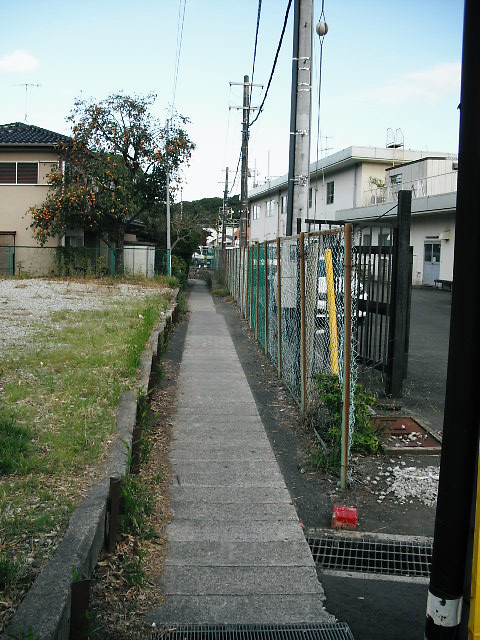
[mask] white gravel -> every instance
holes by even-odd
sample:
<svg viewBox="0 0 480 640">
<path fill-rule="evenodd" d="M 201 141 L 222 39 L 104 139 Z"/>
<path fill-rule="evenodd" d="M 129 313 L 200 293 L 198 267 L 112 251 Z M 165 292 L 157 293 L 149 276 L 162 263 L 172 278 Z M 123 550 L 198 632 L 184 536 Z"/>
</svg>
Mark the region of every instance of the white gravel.
<svg viewBox="0 0 480 640">
<path fill-rule="evenodd" d="M 131 297 L 142 297 L 155 291 L 140 285 L 120 284 L 110 285 L 39 279 L 18 280 L 4 279 L 0 281 L 0 355 L 12 347 L 20 348 L 31 344 L 43 320 L 55 311 L 68 310 L 76 311 L 108 308 L 116 301 Z"/>
<path fill-rule="evenodd" d="M 410 503 L 413 499 L 417 499 L 429 507 L 435 507 L 437 498 L 439 474 L 439 468 L 434 466 L 429 466 L 421 468 L 417 467 L 395 466 L 386 477 L 386 481 L 388 486 L 384 494 L 380 494 L 380 501 L 386 497 L 386 494 L 392 494 L 397 502 L 401 504 Z"/>
</svg>

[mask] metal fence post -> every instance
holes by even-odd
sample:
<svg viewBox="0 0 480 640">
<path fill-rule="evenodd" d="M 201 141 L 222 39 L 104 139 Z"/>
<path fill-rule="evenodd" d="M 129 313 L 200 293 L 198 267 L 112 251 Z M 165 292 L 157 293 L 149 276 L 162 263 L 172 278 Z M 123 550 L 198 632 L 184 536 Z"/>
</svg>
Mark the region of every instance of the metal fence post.
<svg viewBox="0 0 480 640">
<path fill-rule="evenodd" d="M 250 267 L 250 279 L 249 283 L 250 289 L 249 312 L 249 325 L 252 329 L 253 299 L 253 256 L 254 252 L 253 249 L 253 245 L 251 245 L 250 250 L 250 255 L 249 259 Z"/>
<path fill-rule="evenodd" d="M 306 319 L 305 296 L 305 251 L 304 232 L 301 232 L 299 237 L 300 277 L 300 301 L 301 323 L 301 352 L 300 356 L 301 374 L 301 407 L 303 414 L 305 414 L 307 402 L 306 393 Z"/>
<path fill-rule="evenodd" d="M 268 253 L 268 244 L 266 240 L 264 242 L 264 283 L 265 287 L 264 300 L 264 314 L 265 336 L 265 346 L 264 348 L 265 354 L 268 354 L 268 259 L 267 261 Z"/>
<path fill-rule="evenodd" d="M 257 252 L 256 284 L 256 304 L 255 327 L 255 337 L 258 341 L 258 331 L 259 309 L 259 254 L 259 243 L 257 240 L 256 244 Z"/>
<path fill-rule="evenodd" d="M 277 266 L 277 308 L 278 336 L 278 375 L 280 379 L 282 376 L 282 319 L 281 312 L 282 314 L 281 293 L 281 250 L 280 239 L 278 236 L 276 242 Z"/>
<path fill-rule="evenodd" d="M 409 300 L 411 283 L 410 276 L 410 228 L 412 192 L 408 190 L 399 190 L 398 195 L 398 207 L 397 212 L 398 226 L 395 230 L 393 272 L 392 276 L 393 284 L 392 298 L 393 328 L 389 349 L 387 383 L 387 394 L 396 397 L 401 397 L 406 362 L 405 351 L 408 343 L 407 338 Z"/>
<path fill-rule="evenodd" d="M 352 321 L 351 296 L 352 270 L 352 225 L 346 223 L 344 233 L 344 330 L 344 357 L 343 404 L 342 427 L 341 456 L 341 488 L 346 490 L 348 479 L 349 435 L 350 411 L 351 381 L 351 325 Z"/>
</svg>

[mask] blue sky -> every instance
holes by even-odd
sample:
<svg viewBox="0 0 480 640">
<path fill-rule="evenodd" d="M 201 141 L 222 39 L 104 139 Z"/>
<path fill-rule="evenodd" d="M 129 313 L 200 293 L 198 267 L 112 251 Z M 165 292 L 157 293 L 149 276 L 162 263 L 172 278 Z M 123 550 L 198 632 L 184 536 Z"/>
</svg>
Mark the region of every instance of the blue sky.
<svg viewBox="0 0 480 640">
<path fill-rule="evenodd" d="M 463 11 L 463 0 L 323 0 L 329 30 L 323 48 L 319 157 L 351 145 L 385 146 L 387 127 L 402 129 L 406 148 L 456 152 L 458 145 L 458 112 Z M 183 0 L 93 0 L 20 0 L 15 3 L 0 0 L 0 91 L 0 124 L 25 120 L 25 88 L 17 85 L 25 82 L 42 86 L 29 88 L 27 105 L 28 123 L 69 134 L 65 119 L 78 96 L 100 99 L 120 90 L 130 94 L 157 93 L 155 113 L 163 119 L 172 100 L 179 7 L 183 12 Z M 189 133 L 198 147 L 184 176 L 183 199 L 222 195 L 225 165 L 234 176 L 241 143 L 241 112 L 228 107 L 242 104 L 242 86 L 229 87 L 229 82 L 242 82 L 245 74 L 251 75 L 258 0 L 186 0 L 182 45 L 175 105 L 179 112 L 191 119 Z M 293 6 L 281 54 L 263 113 L 251 130 L 249 166 L 258 170 L 259 180 L 286 173 L 288 164 Z M 283 23 L 287 0 L 263 0 L 254 82 L 266 84 Z M 312 125 L 312 160 L 317 158 L 318 45 L 316 37 Z M 252 105 L 261 103 L 261 89 L 254 89 Z M 315 2 L 315 23 L 319 16 L 322 2 Z"/>
</svg>

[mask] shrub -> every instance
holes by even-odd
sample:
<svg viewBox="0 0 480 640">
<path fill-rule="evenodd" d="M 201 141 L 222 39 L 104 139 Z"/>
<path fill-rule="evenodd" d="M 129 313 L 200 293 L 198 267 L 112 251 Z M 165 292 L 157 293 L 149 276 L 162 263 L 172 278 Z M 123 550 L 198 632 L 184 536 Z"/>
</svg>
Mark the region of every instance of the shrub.
<svg viewBox="0 0 480 640">
<path fill-rule="evenodd" d="M 321 444 L 315 454 L 315 465 L 320 468 L 332 467 L 336 469 L 340 466 L 341 454 L 342 412 L 343 405 L 342 390 L 338 376 L 319 373 L 314 376 L 315 382 L 314 386 L 318 399 L 318 404 L 309 415 L 307 421 L 310 427 L 314 428 L 320 440 Z M 381 444 L 379 435 L 371 426 L 369 406 L 375 404 L 375 398 L 357 382 L 354 393 L 354 429 L 351 447 L 351 452 L 356 453 L 371 454 L 377 452 Z"/>
<path fill-rule="evenodd" d="M 188 266 L 185 260 L 181 257 L 176 255 L 172 255 L 172 274 L 179 282 L 181 287 L 183 288 L 186 286 L 188 277 Z"/>
</svg>

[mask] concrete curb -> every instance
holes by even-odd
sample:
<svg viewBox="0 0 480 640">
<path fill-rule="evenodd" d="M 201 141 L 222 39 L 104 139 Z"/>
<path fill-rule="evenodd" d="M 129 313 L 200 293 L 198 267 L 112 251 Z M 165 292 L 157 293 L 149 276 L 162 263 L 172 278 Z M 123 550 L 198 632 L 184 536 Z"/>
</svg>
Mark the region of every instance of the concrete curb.
<svg viewBox="0 0 480 640">
<path fill-rule="evenodd" d="M 162 349 L 178 317 L 178 309 L 176 301 L 152 333 L 141 356 L 136 385 L 136 390 L 127 391 L 121 397 L 117 411 L 115 440 L 110 446 L 105 464 L 106 475 L 93 486 L 71 515 L 66 533 L 46 566 L 37 578 L 20 605 L 8 628 L 0 635 L 0 640 L 28 638 L 32 640 L 68 640 L 70 633 L 71 585 L 74 580 L 74 573 L 80 579 L 90 578 L 105 540 L 110 477 L 121 478 L 125 476 L 132 443 L 132 435 L 136 422 L 138 400 L 146 398 L 154 385 L 156 365 L 161 355 Z M 179 295 L 176 290 L 174 300 Z"/>
</svg>

